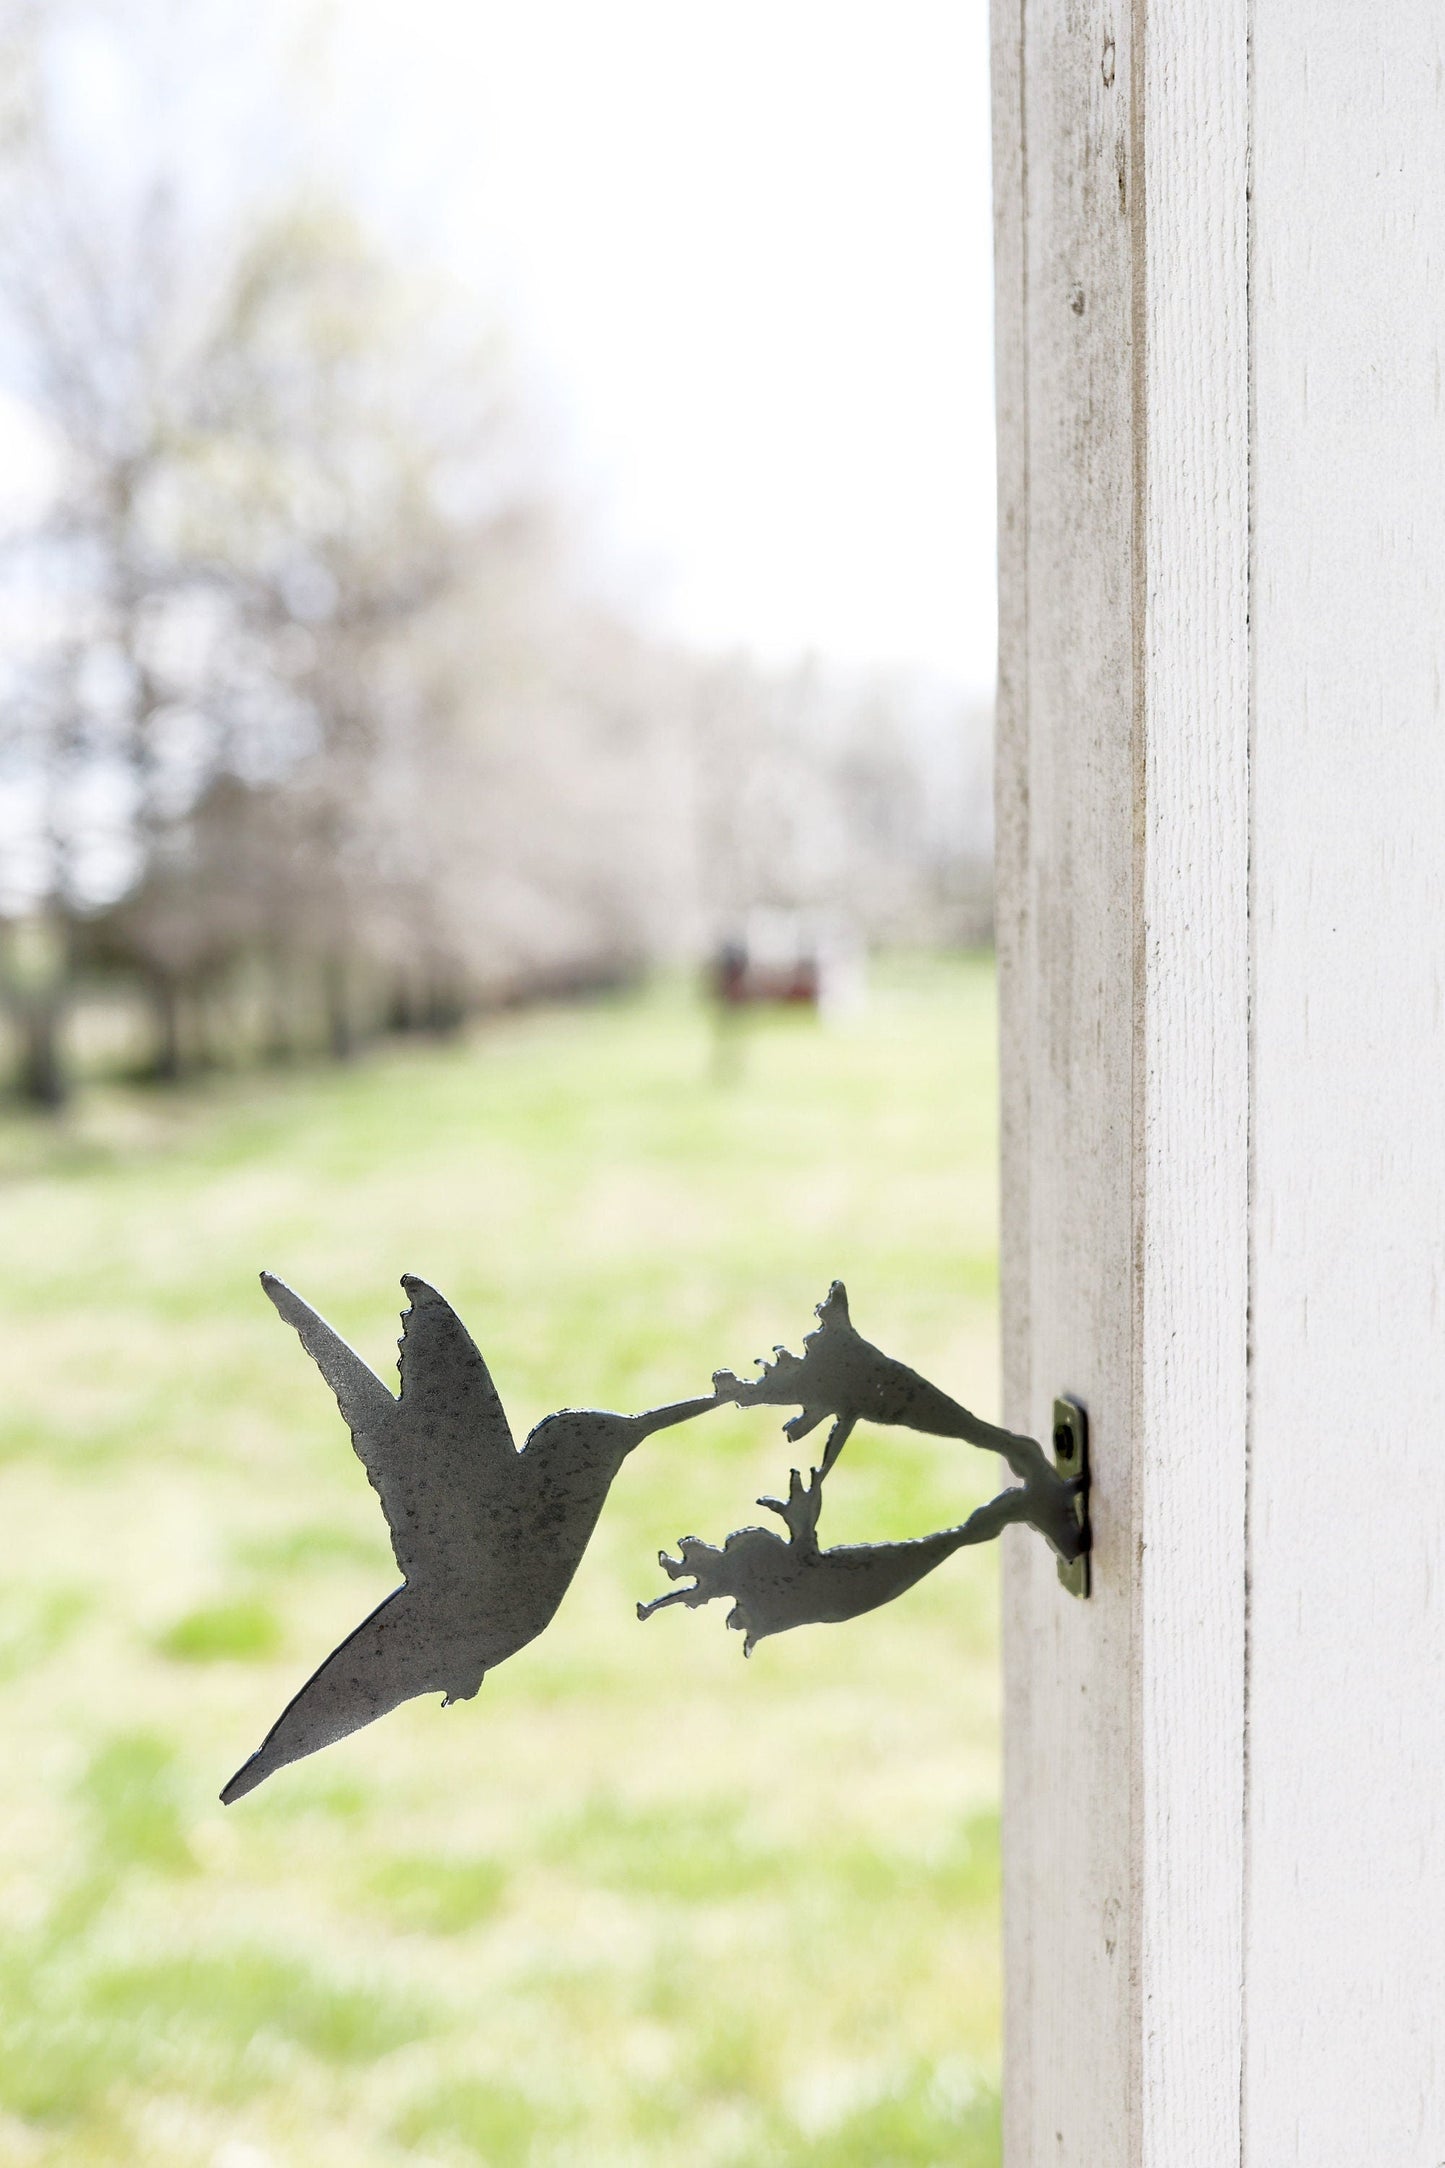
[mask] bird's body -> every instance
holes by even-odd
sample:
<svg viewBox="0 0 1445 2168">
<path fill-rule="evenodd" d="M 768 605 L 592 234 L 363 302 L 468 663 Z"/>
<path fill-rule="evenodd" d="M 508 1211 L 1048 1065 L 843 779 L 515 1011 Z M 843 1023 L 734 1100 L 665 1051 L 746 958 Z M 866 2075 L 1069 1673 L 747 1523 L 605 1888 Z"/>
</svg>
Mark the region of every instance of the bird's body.
<svg viewBox="0 0 1445 2168">
<path fill-rule="evenodd" d="M 403 1317 L 400 1396 L 393 1396 L 357 1354 L 284 1283 L 263 1274 L 265 1289 L 330 1383 L 385 1513 L 404 1582 L 332 1654 L 291 1702 L 254 1756 L 234 1776 L 220 1796 L 230 1804 L 284 1765 L 321 1749 L 414 1697 L 438 1691 L 450 1702 L 474 1696 L 486 1674 L 537 1637 L 551 1621 L 571 1583 L 621 1463 L 644 1436 L 716 1406 L 714 1397 L 689 1401 L 638 1416 L 568 1409 L 544 1419 L 517 1450 L 487 1367 L 455 1313 L 435 1290 L 412 1276 L 402 1280 L 412 1305 Z"/>
</svg>

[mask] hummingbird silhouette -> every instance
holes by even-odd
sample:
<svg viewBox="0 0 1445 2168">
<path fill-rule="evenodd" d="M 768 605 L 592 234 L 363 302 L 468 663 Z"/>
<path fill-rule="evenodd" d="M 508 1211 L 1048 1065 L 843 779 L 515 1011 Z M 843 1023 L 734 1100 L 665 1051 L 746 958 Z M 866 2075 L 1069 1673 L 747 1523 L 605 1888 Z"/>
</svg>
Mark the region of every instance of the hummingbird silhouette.
<svg viewBox="0 0 1445 2168">
<path fill-rule="evenodd" d="M 712 1394 L 635 1415 L 569 1408 L 545 1417 L 517 1449 L 486 1364 L 451 1306 L 424 1280 L 402 1276 L 410 1304 L 402 1319 L 397 1397 L 337 1333 L 282 1281 L 263 1272 L 262 1285 L 330 1386 L 386 1517 L 403 1582 L 320 1666 L 220 1795 L 232 1804 L 284 1766 L 326 1747 L 418 1696 L 440 1691 L 446 1705 L 475 1696 L 485 1675 L 544 1632 L 577 1570 L 614 1479 L 629 1453 L 649 1435 L 722 1404 Z"/>
</svg>

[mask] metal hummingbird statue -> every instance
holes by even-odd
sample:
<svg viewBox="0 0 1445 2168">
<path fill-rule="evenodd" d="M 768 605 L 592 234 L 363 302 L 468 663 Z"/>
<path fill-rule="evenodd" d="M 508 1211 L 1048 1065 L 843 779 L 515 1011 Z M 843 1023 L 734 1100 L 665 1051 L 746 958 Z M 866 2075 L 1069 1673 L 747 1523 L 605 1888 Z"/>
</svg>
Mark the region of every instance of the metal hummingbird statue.
<svg viewBox="0 0 1445 2168">
<path fill-rule="evenodd" d="M 329 1383 L 384 1512 L 403 1581 L 319 1667 L 220 1795 L 232 1804 L 284 1766 L 330 1745 L 415 1697 L 438 1692 L 446 1705 L 475 1696 L 485 1675 L 542 1634 L 559 1610 L 622 1462 L 647 1436 L 727 1404 L 797 1406 L 784 1432 L 796 1441 L 832 1418 L 823 1458 L 806 1487 L 794 1468 L 787 1501 L 760 1499 L 787 1524 L 787 1539 L 759 1526 L 733 1532 L 720 1549 L 689 1536 L 678 1560 L 659 1554 L 670 1578 L 694 1582 L 637 1607 L 642 1619 L 667 1606 L 733 1598 L 729 1624 L 745 1633 L 747 1654 L 758 1640 L 797 1625 L 851 1619 L 900 1595 L 959 1548 L 990 1539 L 1013 1521 L 1030 1524 L 1050 1541 L 1067 1575 L 1084 1572 L 1089 1539 L 1083 1475 L 1055 1469 L 1036 1440 L 986 1423 L 853 1330 L 843 1283 L 833 1282 L 800 1358 L 781 1348 L 753 1381 L 717 1371 L 712 1393 L 635 1415 L 565 1408 L 537 1424 L 518 1450 L 485 1362 L 458 1317 L 437 1291 L 413 1275 L 402 1279 L 410 1304 L 402 1319 L 397 1396 L 322 1318 L 274 1275 L 261 1274 L 266 1292 Z M 822 1486 L 859 1419 L 963 1441 L 999 1454 L 1019 1480 L 958 1525 L 913 1541 L 821 1549 L 817 1538 Z"/>
<path fill-rule="evenodd" d="M 779 1347 L 754 1381 L 725 1370 L 714 1375 L 717 1396 L 739 1405 L 796 1405 L 802 1411 L 783 1426 L 793 1442 L 833 1418 L 822 1461 L 806 1486 L 793 1468 L 787 1502 L 764 1496 L 758 1502 L 783 1517 L 789 1537 L 758 1526 L 734 1531 L 719 1548 L 692 1536 L 681 1540 L 679 1560 L 660 1552 L 658 1561 L 673 1581 L 691 1578 L 694 1583 L 638 1605 L 639 1619 L 674 1604 L 694 1608 L 723 1597 L 735 1600 L 727 1624 L 745 1634 L 744 1654 L 769 1635 L 808 1623 L 839 1622 L 863 1614 L 902 1594 L 960 1548 L 992 1539 L 1013 1522 L 1031 1525 L 1045 1536 L 1066 1568 L 1081 1560 L 1089 1543 L 1082 1476 L 1060 1474 L 1034 1439 L 987 1424 L 907 1367 L 863 1340 L 852 1326 L 845 1287 L 836 1281 L 816 1311 L 819 1327 L 805 1338 L 802 1358 Z M 823 1483 L 860 1418 L 968 1442 L 999 1454 L 1021 1480 L 955 1526 L 912 1541 L 820 1549 L 817 1538 Z"/>
<path fill-rule="evenodd" d="M 411 1306 L 402 1317 L 399 1398 L 322 1318 L 276 1277 L 262 1274 L 264 1288 L 329 1383 L 386 1516 L 403 1582 L 318 1668 L 220 1795 L 230 1805 L 282 1767 L 330 1745 L 414 1697 L 441 1692 L 445 1705 L 475 1696 L 484 1676 L 537 1637 L 552 1620 L 584 1554 L 614 1478 L 630 1452 L 650 1434 L 720 1406 L 716 1394 L 634 1415 L 565 1409 L 542 1420 L 518 1451 L 486 1364 L 451 1306 L 423 1280 L 402 1277 Z"/>
</svg>

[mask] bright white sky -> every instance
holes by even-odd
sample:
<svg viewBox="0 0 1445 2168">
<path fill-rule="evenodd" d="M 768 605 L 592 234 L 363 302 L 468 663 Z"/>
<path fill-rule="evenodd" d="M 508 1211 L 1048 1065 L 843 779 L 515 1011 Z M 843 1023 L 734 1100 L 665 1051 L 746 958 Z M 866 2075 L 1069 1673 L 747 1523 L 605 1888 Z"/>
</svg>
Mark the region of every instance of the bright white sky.
<svg viewBox="0 0 1445 2168">
<path fill-rule="evenodd" d="M 590 518 L 594 560 L 613 591 L 662 628 L 784 660 L 811 649 L 836 662 L 917 664 L 985 692 L 994 670 L 994 521 L 987 50 L 985 0 L 331 0 L 326 37 L 308 37 L 303 0 L 261 0 L 232 10 L 156 0 L 170 22 L 159 94 L 168 125 L 192 136 L 188 170 L 203 193 L 208 161 L 235 160 L 207 110 L 218 80 L 250 113 L 251 151 L 300 132 L 315 163 L 347 172 L 374 217 L 417 255 L 434 256 L 496 306 L 512 335 L 516 370 L 551 441 L 551 473 Z M 144 129 L 113 73 L 78 50 L 70 66 L 82 93 L 86 153 L 126 160 Z M 0 463 L 21 483 L 25 444 L 0 411 Z M 298 79 L 280 51 L 299 37 L 310 56 Z"/>
<path fill-rule="evenodd" d="M 337 14 L 332 74 L 337 151 L 356 141 L 377 208 L 499 296 L 525 365 L 541 373 L 570 475 L 614 554 L 618 578 L 655 619 L 709 642 L 745 641 L 778 658 L 810 647 L 838 660 L 919 662 L 986 689 L 994 670 L 994 512 L 987 40 L 982 0 L 348 0 Z"/>
</svg>

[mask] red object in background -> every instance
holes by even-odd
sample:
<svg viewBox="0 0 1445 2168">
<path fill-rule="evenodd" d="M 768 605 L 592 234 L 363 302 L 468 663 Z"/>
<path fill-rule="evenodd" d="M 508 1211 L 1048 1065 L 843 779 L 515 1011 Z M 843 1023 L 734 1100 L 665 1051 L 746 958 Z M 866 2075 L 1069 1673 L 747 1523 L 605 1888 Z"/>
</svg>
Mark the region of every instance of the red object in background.
<svg viewBox="0 0 1445 2168">
<path fill-rule="evenodd" d="M 785 963 L 752 961 L 741 943 L 728 942 L 720 949 L 710 970 L 715 998 L 726 1006 L 757 1004 L 819 1006 L 821 975 L 817 956 L 803 954 Z"/>
</svg>

